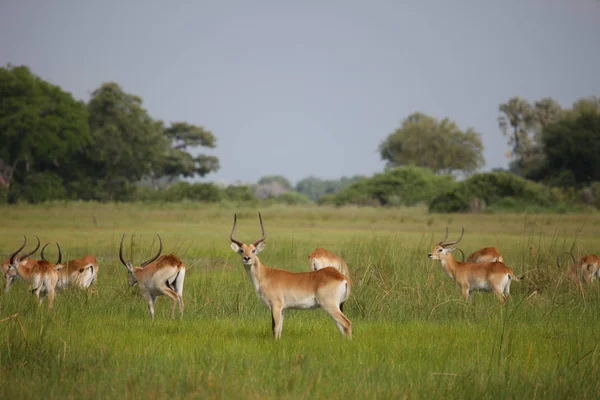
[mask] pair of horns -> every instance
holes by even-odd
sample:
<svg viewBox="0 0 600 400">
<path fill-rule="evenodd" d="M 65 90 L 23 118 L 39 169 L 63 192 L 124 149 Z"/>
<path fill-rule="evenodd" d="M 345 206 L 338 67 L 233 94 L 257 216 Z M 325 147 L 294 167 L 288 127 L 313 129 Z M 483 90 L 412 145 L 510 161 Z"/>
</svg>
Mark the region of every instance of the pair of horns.
<svg viewBox="0 0 600 400">
<path fill-rule="evenodd" d="M 255 247 L 262 242 L 264 242 L 266 238 L 266 234 L 265 231 L 262 217 L 260 212 L 258 213 L 262 232 L 262 237 L 252 243 Z M 231 242 L 235 243 L 239 246 L 242 246 L 243 244 L 242 242 L 235 239 L 234 236 L 236 228 L 237 218 L 237 214 L 234 214 L 234 221 L 233 226 L 230 237 Z"/>
<path fill-rule="evenodd" d="M 36 235 L 34 235 L 37 240 L 37 244 L 34 250 L 28 253 L 21 255 L 20 259 L 24 259 L 29 257 L 35 253 L 39 248 L 41 243 L 39 237 Z M 13 263 L 14 259 L 24 248 L 26 246 L 27 240 L 25 235 L 23 235 L 24 239 L 23 245 L 12 254 L 11 253 L 10 261 L 11 259 L 11 264 Z"/>
<path fill-rule="evenodd" d="M 457 240 L 451 241 L 446 242 L 446 241 L 448 237 L 448 227 L 446 227 L 446 232 L 444 238 L 439 242 L 438 243 L 439 246 L 444 247 L 445 247 L 457 244 L 463 238 L 464 234 L 464 227 L 460 227 L 462 228 L 462 231 L 460 236 Z"/>
<path fill-rule="evenodd" d="M 61 249 L 58 243 L 56 243 L 58 250 L 58 260 L 56 263 L 56 264 L 60 264 L 62 260 L 62 254 Z M 49 261 L 45 258 L 44 254 L 44 252 L 45 248 L 50 244 L 48 243 L 46 243 L 43 247 L 41 251 L 41 258 L 46 261 Z"/>
<path fill-rule="evenodd" d="M 159 249 L 155 256 L 140 264 L 140 267 L 144 267 L 153 262 L 159 257 L 163 249 L 163 246 L 161 238 L 157 233 L 157 236 L 159 240 Z M 128 264 L 130 264 L 130 262 L 126 261 L 123 256 L 123 243 L 125 235 L 126 234 L 123 234 L 121 239 L 119 253 L 119 257 L 122 263 L 128 268 Z"/>
</svg>

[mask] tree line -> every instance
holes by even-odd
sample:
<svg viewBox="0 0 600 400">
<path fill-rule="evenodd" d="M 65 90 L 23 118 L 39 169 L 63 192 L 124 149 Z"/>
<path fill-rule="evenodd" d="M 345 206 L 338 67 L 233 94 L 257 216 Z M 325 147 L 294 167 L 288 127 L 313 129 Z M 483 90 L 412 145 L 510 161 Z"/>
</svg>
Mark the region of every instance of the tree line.
<svg viewBox="0 0 600 400">
<path fill-rule="evenodd" d="M 198 149 L 216 147 L 216 136 L 204 127 L 181 121 L 168 124 L 149 115 L 140 97 L 126 92 L 115 82 L 104 83 L 92 92 L 87 102 L 76 100 L 71 94 L 33 74 L 27 66 L 9 66 L 0 69 L 0 202 L 41 202 L 49 200 L 76 199 L 103 201 L 145 200 L 150 201 L 177 201 L 183 199 L 206 201 L 275 201 L 294 204 L 315 202 L 341 204 L 412 204 L 415 193 L 430 193 L 427 204 L 436 196 L 425 190 L 432 181 L 441 188 L 440 177 L 445 181 L 471 177 L 485 164 L 481 134 L 471 127 L 464 129 L 448 118 L 438 119 L 420 112 L 411 114 L 379 144 L 379 153 L 386 165 L 384 173 L 369 177 L 358 176 L 327 180 L 310 176 L 294 184 L 279 175 L 264 176 L 255 184 L 224 187 L 208 183 L 189 183 L 181 178 L 201 177 L 220 169 L 219 160 L 214 156 L 198 153 Z M 507 172 L 514 176 L 560 190 L 589 191 L 600 186 L 600 165 L 596 156 L 600 142 L 600 97 L 581 98 L 569 108 L 563 108 L 551 97 L 531 102 L 515 96 L 498 107 L 498 133 L 504 135 L 510 148 L 506 155 L 510 162 Z M 456 187 L 448 199 L 461 197 L 459 209 L 464 209 L 469 201 L 458 194 Z M 439 178 L 423 178 L 428 174 L 410 167 L 423 167 Z M 418 186 L 410 183 L 410 179 L 424 179 L 429 183 Z M 513 180 L 504 177 L 483 179 L 491 182 Z"/>
</svg>

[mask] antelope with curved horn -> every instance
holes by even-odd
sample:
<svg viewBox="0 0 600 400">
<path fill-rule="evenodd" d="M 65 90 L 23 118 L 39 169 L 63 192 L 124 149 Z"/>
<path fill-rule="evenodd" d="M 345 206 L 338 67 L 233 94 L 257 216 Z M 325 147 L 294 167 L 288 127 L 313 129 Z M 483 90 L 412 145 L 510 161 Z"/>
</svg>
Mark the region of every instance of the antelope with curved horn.
<svg viewBox="0 0 600 400">
<path fill-rule="evenodd" d="M 165 295 L 171 298 L 173 302 L 171 312 L 171 318 L 174 318 L 175 308 L 179 304 L 180 315 L 183 319 L 184 304 L 183 299 L 183 287 L 185 275 L 185 264 L 176 256 L 172 254 L 161 256 L 163 245 L 160 236 L 157 234 L 160 246 L 156 255 L 138 266 L 134 267 L 130 261 L 126 261 L 123 256 L 123 242 L 125 235 L 124 233 L 120 243 L 119 258 L 128 271 L 128 279 L 130 287 L 138 284 L 141 293 L 147 302 L 151 319 L 154 320 L 154 307 L 157 296 Z"/>
<path fill-rule="evenodd" d="M 64 267 L 61 265 L 62 255 L 59 244 L 57 242 L 58 254 L 58 261 L 54 264 L 44 259 L 35 261 L 31 268 L 28 268 L 21 263 L 19 254 L 26 244 L 26 238 L 25 238 L 23 245 L 12 254 L 10 258 L 10 269 L 14 271 L 15 275 L 29 284 L 32 292 L 40 305 L 42 300 L 39 295 L 48 297 L 48 309 L 52 308 L 55 295 L 55 289 L 58 278 L 58 270 Z M 43 247 L 42 252 L 46 248 L 48 244 Z"/>
<path fill-rule="evenodd" d="M 2 274 L 5 279 L 5 292 L 9 292 L 10 289 L 14 283 L 17 276 L 14 269 L 11 273 L 10 266 L 11 264 L 9 256 L 3 263 L 1 267 Z M 20 257 L 20 262 L 25 267 L 30 269 L 34 265 L 37 260 L 29 258 L 39 249 L 40 245 L 40 239 L 35 235 L 37 241 L 37 245 L 34 250 L 28 253 L 24 254 Z"/>
<path fill-rule="evenodd" d="M 497 261 L 484 263 L 460 262 L 456 261 L 451 253 L 455 249 L 454 245 L 461 241 L 464 235 L 464 226 L 460 236 L 457 240 L 445 242 L 448 236 L 448 229 L 446 226 L 446 233 L 443 239 L 435 245 L 434 249 L 428 255 L 429 259 L 439 260 L 443 269 L 450 278 L 454 280 L 460 289 L 465 300 L 470 300 L 473 291 L 494 291 L 500 300 L 505 304 L 506 298 L 510 293 L 510 285 L 513 280 L 519 281 L 522 277 L 515 276 L 511 269 L 501 262 Z"/>
<path fill-rule="evenodd" d="M 351 338 L 352 332 L 352 326 L 351 322 L 340 309 L 340 305 L 348 299 L 350 285 L 349 279 L 334 268 L 330 267 L 308 272 L 294 272 L 268 267 L 259 260 L 258 253 L 264 249 L 266 237 L 264 226 L 260 212 L 259 217 L 262 233 L 262 237 L 248 245 L 234 238 L 236 228 L 237 216 L 235 215 L 230 238 L 232 250 L 241 256 L 243 265 L 259 299 L 272 311 L 272 330 L 274 339 L 280 339 L 283 323 L 284 310 L 289 308 L 296 309 L 312 309 L 321 307 L 331 316 L 343 337 Z"/>
</svg>

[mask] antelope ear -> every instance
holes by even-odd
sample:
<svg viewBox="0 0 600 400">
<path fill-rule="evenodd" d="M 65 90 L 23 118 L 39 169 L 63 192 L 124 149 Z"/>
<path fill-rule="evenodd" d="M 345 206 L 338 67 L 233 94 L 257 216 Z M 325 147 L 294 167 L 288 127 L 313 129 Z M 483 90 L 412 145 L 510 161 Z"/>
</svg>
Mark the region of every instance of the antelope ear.
<svg viewBox="0 0 600 400">
<path fill-rule="evenodd" d="M 15 256 L 12 264 L 9 265 L 9 268 L 15 268 L 15 270 L 20 263 L 20 260 L 21 262 L 20 256 Z"/>
<path fill-rule="evenodd" d="M 257 254 L 264 249 L 265 245 L 265 241 L 261 242 L 255 247 L 255 253 Z"/>
<path fill-rule="evenodd" d="M 456 250 L 456 247 L 446 247 L 448 248 L 444 248 L 449 252 L 453 252 L 452 251 Z"/>
<path fill-rule="evenodd" d="M 232 241 L 230 245 L 232 249 L 232 250 L 237 253 L 240 249 L 240 246 L 237 244 L 233 242 Z"/>
</svg>

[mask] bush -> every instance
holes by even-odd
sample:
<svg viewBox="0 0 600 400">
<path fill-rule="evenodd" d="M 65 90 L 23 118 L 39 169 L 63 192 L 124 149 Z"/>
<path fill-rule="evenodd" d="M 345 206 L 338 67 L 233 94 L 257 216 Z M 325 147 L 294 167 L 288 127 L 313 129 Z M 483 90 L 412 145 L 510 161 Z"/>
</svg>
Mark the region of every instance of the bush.
<svg viewBox="0 0 600 400">
<path fill-rule="evenodd" d="M 389 170 L 383 173 L 375 175 L 371 178 L 365 178 L 341 190 L 333 196 L 323 199 L 324 203 L 331 201 L 338 206 L 346 204 L 394 206 L 398 205 L 411 206 L 423 202 L 427 202 L 436 195 L 449 189 L 456 184 L 451 175 L 438 175 L 429 169 L 413 166 L 409 166 Z"/>
<path fill-rule="evenodd" d="M 513 209 L 522 206 L 541 208 L 552 206 L 555 202 L 553 200 L 554 195 L 549 188 L 507 172 L 479 173 L 460 183 L 454 188 L 433 198 L 429 204 L 430 212 L 463 212 L 471 210 L 470 204 L 475 204 L 474 199 L 478 199 L 479 208 L 483 209 L 487 206 L 492 206 L 497 203 L 504 201 L 508 209 Z"/>
<path fill-rule="evenodd" d="M 245 185 L 241 185 L 239 186 L 229 186 L 223 189 L 223 195 L 225 199 L 230 201 L 237 202 L 247 202 L 256 201 L 256 198 L 253 193 L 250 187 Z"/>
<path fill-rule="evenodd" d="M 184 200 L 188 200 L 206 202 L 217 202 L 221 200 L 223 196 L 221 190 L 215 185 L 211 183 L 197 183 L 191 184 L 188 182 L 182 181 L 184 182 L 178 182 L 172 185 L 168 188 L 160 192 L 160 200 L 168 202 L 175 202 Z"/>
<path fill-rule="evenodd" d="M 62 178 L 57 174 L 50 172 L 38 172 L 28 174 L 22 183 L 11 187 L 10 193 L 10 197 L 11 202 L 20 202 L 39 203 L 54 200 L 63 200 L 67 198 L 67 193 L 64 187 Z"/>
</svg>

